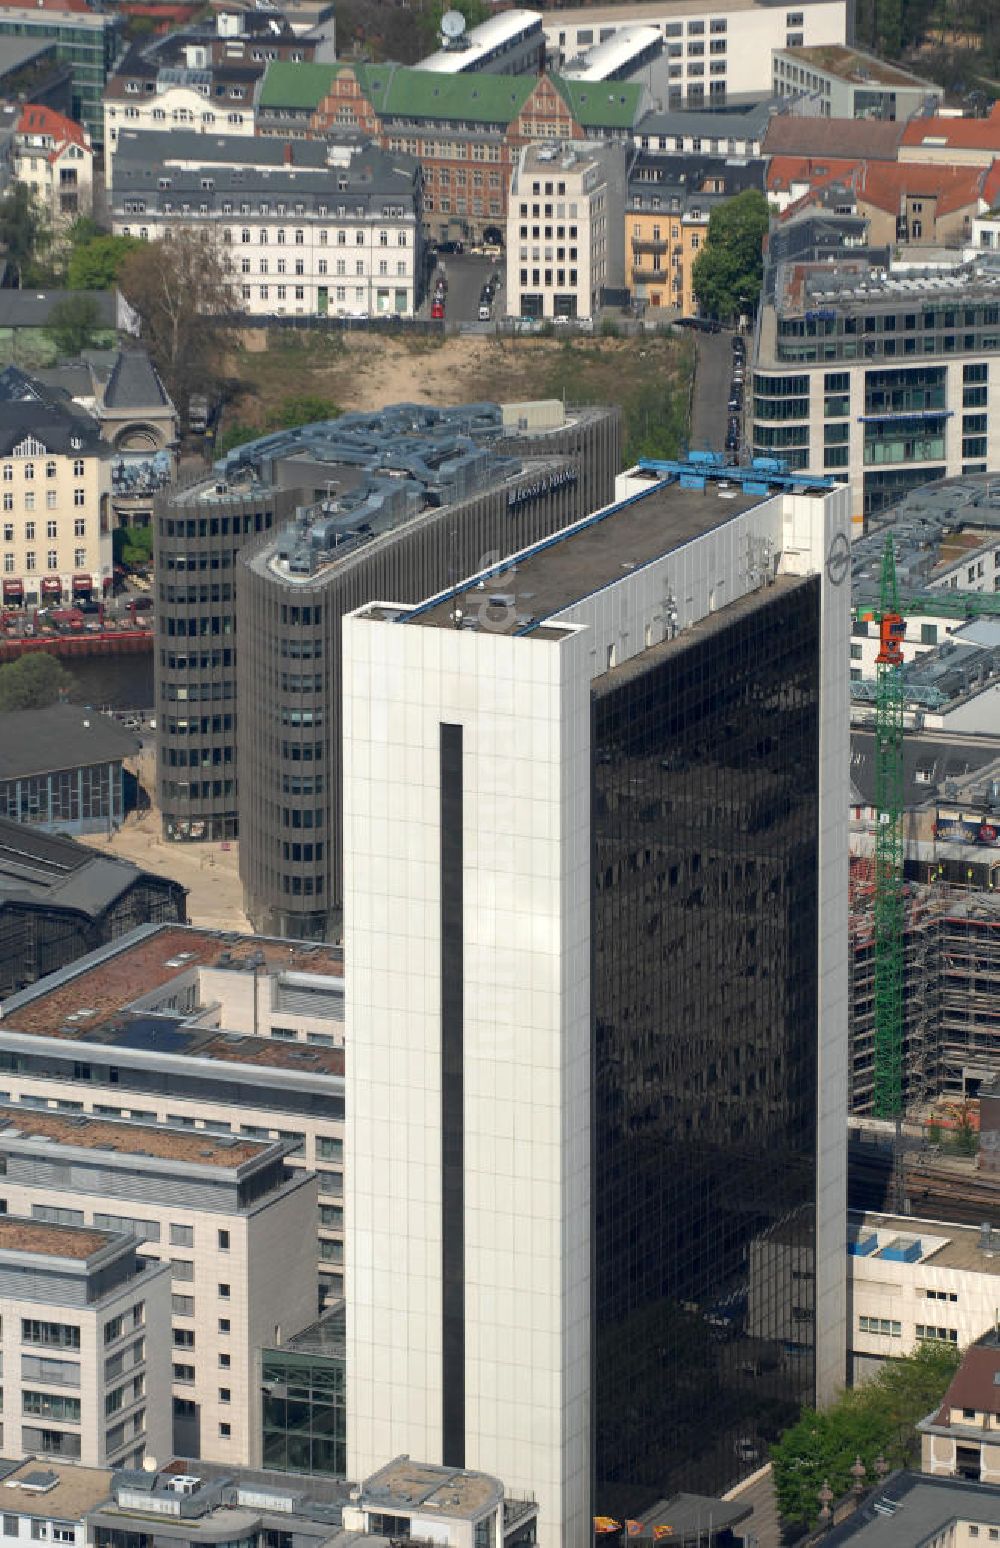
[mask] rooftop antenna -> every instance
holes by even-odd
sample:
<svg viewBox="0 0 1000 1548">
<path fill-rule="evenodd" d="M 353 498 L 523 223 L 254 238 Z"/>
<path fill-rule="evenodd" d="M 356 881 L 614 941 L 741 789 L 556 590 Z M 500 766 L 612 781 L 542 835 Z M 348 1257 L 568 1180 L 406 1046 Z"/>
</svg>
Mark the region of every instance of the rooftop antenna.
<svg viewBox="0 0 1000 1548">
<path fill-rule="evenodd" d="M 441 19 L 440 28 L 445 47 L 457 47 L 465 32 L 466 26 L 466 19 L 462 12 L 454 8 L 445 12 Z"/>
</svg>

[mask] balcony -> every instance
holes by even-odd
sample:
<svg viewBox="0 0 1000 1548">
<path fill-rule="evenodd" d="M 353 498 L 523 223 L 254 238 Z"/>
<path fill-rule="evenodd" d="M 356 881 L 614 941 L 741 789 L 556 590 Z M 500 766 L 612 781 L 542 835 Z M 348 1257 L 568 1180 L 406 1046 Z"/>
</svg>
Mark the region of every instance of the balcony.
<svg viewBox="0 0 1000 1548">
<path fill-rule="evenodd" d="M 634 255 L 645 253 L 660 256 L 666 253 L 669 243 L 664 239 L 655 239 L 651 237 L 632 237 L 632 250 Z"/>
<path fill-rule="evenodd" d="M 664 285 L 668 282 L 669 272 L 664 269 L 633 266 L 632 271 L 632 279 L 634 283 L 650 283 Z"/>
</svg>

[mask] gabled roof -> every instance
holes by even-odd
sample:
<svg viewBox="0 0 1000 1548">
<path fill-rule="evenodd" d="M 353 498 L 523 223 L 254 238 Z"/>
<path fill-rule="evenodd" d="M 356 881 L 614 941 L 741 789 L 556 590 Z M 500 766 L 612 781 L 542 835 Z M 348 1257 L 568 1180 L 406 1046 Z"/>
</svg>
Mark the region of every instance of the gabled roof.
<svg viewBox="0 0 1000 1548">
<path fill-rule="evenodd" d="M 131 348 L 120 351 L 104 391 L 104 409 L 140 410 L 170 405 L 170 400 L 155 368 L 144 350 Z"/>
<path fill-rule="evenodd" d="M 135 754 L 138 749 L 137 739 L 120 724 L 108 716 L 67 704 L 59 704 L 40 709 L 0 713 L 0 779 L 7 780 L 98 763 L 118 761 Z"/>
<path fill-rule="evenodd" d="M 992 150 L 1000 156 L 1000 103 L 994 103 L 988 118 L 925 116 L 912 119 L 904 126 L 901 143 L 907 146 L 945 147 Z"/>
<path fill-rule="evenodd" d="M 956 1408 L 996 1414 L 1000 1412 L 1000 1348 L 995 1343 L 971 1345 L 966 1351 L 961 1364 L 946 1392 L 938 1418 L 938 1423 L 948 1423 L 949 1410 Z"/>
<path fill-rule="evenodd" d="M 449 75 L 391 64 L 387 65 L 359 65 L 354 67 L 360 88 L 381 117 L 423 118 L 507 125 L 515 118 L 528 99 L 536 83 L 535 76 L 495 76 L 478 73 Z"/>
<path fill-rule="evenodd" d="M 87 151 L 90 147 L 89 139 L 80 124 L 48 107 L 36 104 L 25 104 L 16 124 L 16 133 L 21 135 L 42 136 L 53 140 L 53 156 L 58 154 L 66 145 L 74 144 Z"/>
<path fill-rule="evenodd" d="M 334 63 L 275 61 L 269 64 L 261 83 L 258 100 L 258 107 L 272 109 L 291 108 L 315 110 L 327 94 L 333 81 L 346 66 Z"/>
<path fill-rule="evenodd" d="M 94 455 L 104 450 L 97 425 L 85 414 L 75 410 L 72 405 L 62 408 L 53 403 L 40 404 L 21 401 L 0 403 L 0 456 L 7 456 L 28 437 L 42 444 L 47 452 L 57 455 L 73 454 Z M 13 749 L 0 747 L 0 778 L 6 762 L 5 752 L 13 756 Z"/>
<path fill-rule="evenodd" d="M 897 121 L 814 118 L 783 114 L 773 117 L 767 127 L 762 149 L 768 155 L 785 154 L 799 156 L 859 158 L 895 161 L 905 125 Z"/>
<path fill-rule="evenodd" d="M 584 82 L 553 76 L 552 80 L 576 121 L 584 128 L 605 128 L 632 129 L 635 125 L 639 114 L 643 91 L 641 84 L 626 82 Z"/>
<path fill-rule="evenodd" d="M 833 178 L 847 178 L 861 165 L 857 159 L 805 156 L 778 155 L 771 157 L 766 176 L 766 186 L 768 193 L 786 192 L 796 184 L 806 183 L 810 187 L 815 187 Z"/>
<path fill-rule="evenodd" d="M 995 170 L 976 166 L 950 166 L 943 163 L 873 162 L 860 161 L 834 164 L 844 169 L 820 171 L 824 163 L 816 162 L 809 189 L 785 214 L 799 210 L 828 190 L 835 195 L 840 188 L 856 205 L 873 207 L 894 215 L 901 214 L 906 198 L 922 197 L 935 202 L 936 217 L 975 207 L 992 196 L 988 190 L 1000 187 L 1000 177 L 994 175 Z M 772 169 L 786 164 L 790 158 L 773 158 Z M 769 189 L 776 191 L 780 185 L 772 185 L 769 174 Z"/>
</svg>

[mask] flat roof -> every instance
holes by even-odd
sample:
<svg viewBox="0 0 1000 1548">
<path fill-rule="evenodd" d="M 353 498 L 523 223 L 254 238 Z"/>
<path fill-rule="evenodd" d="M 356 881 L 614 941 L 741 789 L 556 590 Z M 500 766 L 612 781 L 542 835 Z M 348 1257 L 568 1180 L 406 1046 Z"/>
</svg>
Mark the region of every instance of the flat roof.
<svg viewBox="0 0 1000 1548">
<path fill-rule="evenodd" d="M 192 1024 L 192 1018 L 155 1012 L 138 1004 L 155 990 L 198 968 L 250 972 L 254 961 L 271 976 L 285 972 L 340 979 L 343 974 L 342 952 L 329 946 L 171 925 L 140 928 L 88 957 L 8 998 L 0 1008 L 0 1027 L 6 1032 L 49 1037 L 87 1045 L 112 1045 L 162 1056 L 168 1054 L 315 1074 L 343 1076 L 343 1049 L 282 1041 Z"/>
<path fill-rule="evenodd" d="M 930 1252 L 912 1264 L 913 1268 L 946 1268 L 970 1271 L 994 1277 L 1000 1276 L 1000 1257 L 990 1255 L 981 1248 L 981 1231 L 976 1227 L 922 1219 L 912 1216 L 900 1216 L 867 1212 L 861 1218 L 861 1230 L 876 1231 L 880 1234 L 880 1251 L 888 1244 L 888 1236 L 919 1239 L 923 1236 L 932 1239 Z M 890 1262 L 893 1268 L 898 1268 L 898 1262 L 879 1256 L 852 1258 L 855 1268 L 871 1262 Z M 857 1223 L 859 1216 L 852 1211 L 848 1218 Z M 933 1240 L 944 1243 L 934 1249 Z"/>
<path fill-rule="evenodd" d="M 706 14 L 705 8 L 695 0 L 631 0 L 631 3 L 598 5 L 591 7 L 576 7 L 544 12 L 543 25 L 547 31 L 561 30 L 567 27 L 604 27 L 638 21 L 655 21 L 659 18 L 702 17 Z M 712 13 L 722 16 L 734 13 L 774 8 L 778 0 L 724 0 L 712 8 Z M 821 0 L 803 0 L 804 4 L 821 3 Z"/>
<path fill-rule="evenodd" d="M 8 1215 L 0 1217 L 0 1252 L 13 1252 L 31 1255 L 86 1260 L 110 1246 L 115 1239 L 112 1234 L 100 1230 L 51 1223 Z"/>
<path fill-rule="evenodd" d="M 111 1495 L 112 1470 L 62 1464 L 47 1456 L 42 1460 L 8 1461 L 0 1458 L 0 1487 L 7 1491 L 2 1497 L 4 1511 L 76 1522 L 88 1512 L 108 1500 Z"/>
<path fill-rule="evenodd" d="M 774 49 L 775 53 L 854 85 L 881 85 L 916 86 L 940 96 L 941 88 L 895 65 L 889 64 L 874 55 L 841 44 L 822 44 Z"/>
<path fill-rule="evenodd" d="M 364 1481 L 361 1487 L 363 1502 L 368 1509 L 377 1505 L 396 1506 L 412 1511 L 440 1511 L 452 1517 L 476 1518 L 490 1507 L 498 1504 L 502 1496 L 501 1487 L 496 1478 L 481 1473 L 414 1461 L 404 1455 L 391 1461 Z"/>
<path fill-rule="evenodd" d="M 258 1159 L 268 1151 L 280 1149 L 276 1142 L 258 1141 L 215 1134 L 209 1131 L 193 1131 L 79 1114 L 68 1114 L 13 1105 L 0 1107 L 0 1154 L 18 1138 L 42 1140 L 75 1148 L 147 1157 L 196 1165 L 232 1169 Z"/>
<path fill-rule="evenodd" d="M 758 494 L 748 495 L 732 485 L 710 483 L 704 491 L 683 488 L 676 482 L 657 482 L 649 490 L 586 518 L 564 531 L 504 560 L 481 585 L 475 576 L 443 596 L 431 600 L 405 617 L 405 621 L 437 627 L 453 627 L 456 604 L 467 619 L 479 615 L 485 606 L 484 626 L 494 633 L 523 634 L 589 596 L 772 497 Z M 490 598 L 504 599 L 491 605 Z"/>
</svg>

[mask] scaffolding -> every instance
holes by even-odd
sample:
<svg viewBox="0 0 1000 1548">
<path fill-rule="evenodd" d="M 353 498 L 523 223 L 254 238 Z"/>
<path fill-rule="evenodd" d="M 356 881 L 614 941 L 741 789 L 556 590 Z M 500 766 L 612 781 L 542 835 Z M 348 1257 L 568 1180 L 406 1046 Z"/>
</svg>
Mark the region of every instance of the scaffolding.
<svg viewBox="0 0 1000 1548">
<path fill-rule="evenodd" d="M 940 879 L 904 884 L 901 939 L 902 1027 L 901 1103 L 904 1114 L 913 1114 L 942 1096 L 960 1100 L 976 1094 L 981 1080 L 1000 1065 L 1000 898 L 996 894 Z M 850 1108 L 858 1116 L 877 1116 L 875 1089 L 875 950 L 873 865 L 868 857 L 855 857 L 851 863 L 850 924 L 851 1073 Z"/>
</svg>

